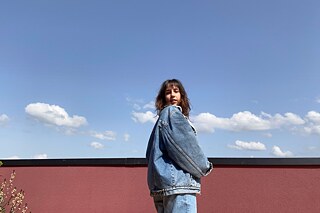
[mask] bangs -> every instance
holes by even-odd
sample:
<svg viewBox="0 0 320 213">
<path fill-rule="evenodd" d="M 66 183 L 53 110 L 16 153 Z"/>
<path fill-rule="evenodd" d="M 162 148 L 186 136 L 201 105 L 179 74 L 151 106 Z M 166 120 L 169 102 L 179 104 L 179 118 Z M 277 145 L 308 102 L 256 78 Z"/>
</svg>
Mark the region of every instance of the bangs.
<svg viewBox="0 0 320 213">
<path fill-rule="evenodd" d="M 178 82 L 168 82 L 168 84 L 167 84 L 165 89 L 176 87 L 178 87 L 180 90 L 180 86 Z"/>
</svg>

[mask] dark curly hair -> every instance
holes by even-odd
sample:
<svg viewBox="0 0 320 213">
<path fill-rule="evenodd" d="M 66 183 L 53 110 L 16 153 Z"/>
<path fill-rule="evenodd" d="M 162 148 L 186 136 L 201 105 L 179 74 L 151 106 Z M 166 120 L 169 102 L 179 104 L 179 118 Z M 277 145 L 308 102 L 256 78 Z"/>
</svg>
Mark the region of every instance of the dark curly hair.
<svg viewBox="0 0 320 213">
<path fill-rule="evenodd" d="M 189 113 L 191 109 L 188 97 L 186 92 L 182 84 L 179 80 L 175 79 L 170 79 L 163 82 L 156 98 L 155 105 L 157 112 L 158 115 L 162 109 L 166 106 L 165 92 L 168 87 L 172 87 L 175 86 L 179 88 L 180 93 L 181 97 L 181 101 L 179 104 L 179 105 L 182 109 L 182 113 L 187 117 L 189 117 Z"/>
</svg>

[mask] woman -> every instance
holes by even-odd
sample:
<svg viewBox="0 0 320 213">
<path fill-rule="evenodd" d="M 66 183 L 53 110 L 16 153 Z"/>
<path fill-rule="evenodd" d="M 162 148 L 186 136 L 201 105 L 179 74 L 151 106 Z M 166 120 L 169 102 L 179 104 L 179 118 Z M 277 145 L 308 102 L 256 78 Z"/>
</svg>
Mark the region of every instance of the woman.
<svg viewBox="0 0 320 213">
<path fill-rule="evenodd" d="M 197 212 L 196 195 L 200 193 L 200 178 L 209 174 L 213 167 L 201 149 L 197 141 L 195 129 L 189 120 L 189 116 L 190 106 L 187 94 L 181 82 L 176 79 L 173 79 L 164 81 L 157 95 L 155 105 L 159 116 L 151 134 L 148 144 L 146 155 L 148 166 L 148 185 L 158 213 L 176 213 Z"/>
</svg>

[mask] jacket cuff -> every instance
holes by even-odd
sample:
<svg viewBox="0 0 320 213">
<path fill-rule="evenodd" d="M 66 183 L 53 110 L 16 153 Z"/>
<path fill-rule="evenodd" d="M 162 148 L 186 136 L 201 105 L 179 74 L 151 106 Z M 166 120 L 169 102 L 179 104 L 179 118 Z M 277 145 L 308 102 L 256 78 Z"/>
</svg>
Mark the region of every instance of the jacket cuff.
<svg viewBox="0 0 320 213">
<path fill-rule="evenodd" d="M 207 162 L 209 163 L 209 168 L 206 172 L 204 176 L 206 176 L 210 174 L 213 169 L 213 164 L 211 162 Z"/>
</svg>

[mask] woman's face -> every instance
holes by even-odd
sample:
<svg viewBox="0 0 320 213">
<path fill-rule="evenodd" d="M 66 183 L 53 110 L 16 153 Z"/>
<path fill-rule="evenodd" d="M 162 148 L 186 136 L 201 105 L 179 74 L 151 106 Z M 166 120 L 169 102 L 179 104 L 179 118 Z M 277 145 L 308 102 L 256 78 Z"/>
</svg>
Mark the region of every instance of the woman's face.
<svg viewBox="0 0 320 213">
<path fill-rule="evenodd" d="M 180 91 L 178 87 L 173 85 L 169 85 L 166 89 L 165 94 L 166 105 L 173 105 L 178 106 L 180 104 L 181 100 L 181 96 Z"/>
</svg>

